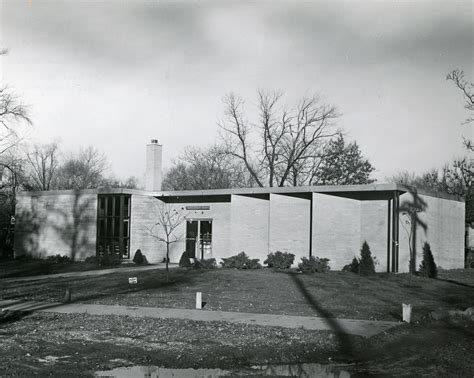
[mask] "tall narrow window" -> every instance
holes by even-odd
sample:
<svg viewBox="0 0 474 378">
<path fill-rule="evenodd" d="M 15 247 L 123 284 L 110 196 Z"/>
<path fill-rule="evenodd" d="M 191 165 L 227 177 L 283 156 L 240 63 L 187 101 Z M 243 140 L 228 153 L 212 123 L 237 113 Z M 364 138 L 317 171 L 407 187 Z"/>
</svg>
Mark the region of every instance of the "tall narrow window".
<svg viewBox="0 0 474 378">
<path fill-rule="evenodd" d="M 97 242 L 97 255 L 101 256 L 106 255 L 115 255 L 120 258 L 126 259 L 130 258 L 130 253 L 129 249 L 130 245 L 130 195 L 118 194 L 98 195 Z"/>
</svg>

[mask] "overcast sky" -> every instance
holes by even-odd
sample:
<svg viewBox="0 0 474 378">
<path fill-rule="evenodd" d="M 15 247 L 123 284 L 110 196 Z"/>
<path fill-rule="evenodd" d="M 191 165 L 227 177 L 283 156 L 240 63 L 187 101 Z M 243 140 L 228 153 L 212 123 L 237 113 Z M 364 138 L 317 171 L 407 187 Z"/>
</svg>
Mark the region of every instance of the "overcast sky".
<svg viewBox="0 0 474 378">
<path fill-rule="evenodd" d="M 29 141 L 44 143 L 59 139 L 63 150 L 92 145 L 106 154 L 115 173 L 123 178 L 132 175 L 142 178 L 145 162 L 144 145 L 156 137 L 164 146 L 165 167 L 188 145 L 204 146 L 218 139 L 217 122 L 223 115 L 222 96 L 232 91 L 247 99 L 247 105 L 252 106 L 257 88 L 285 91 L 288 105 L 301 96 L 317 93 L 327 102 L 336 105 L 342 114 L 338 124 L 347 132 L 347 139 L 355 139 L 376 168 L 379 181 L 401 170 L 420 171 L 440 166 L 463 153 L 460 136 L 469 134 L 468 126 L 460 125 L 467 116 L 460 93 L 445 78 L 450 69 L 461 68 L 474 80 L 473 1 L 416 2 L 360 1 L 305 2 L 261 1 L 80 1 L 0 0 L 0 46 L 9 48 L 9 54 L 0 58 L 2 79 L 29 105 L 34 125 L 29 134 Z"/>
</svg>

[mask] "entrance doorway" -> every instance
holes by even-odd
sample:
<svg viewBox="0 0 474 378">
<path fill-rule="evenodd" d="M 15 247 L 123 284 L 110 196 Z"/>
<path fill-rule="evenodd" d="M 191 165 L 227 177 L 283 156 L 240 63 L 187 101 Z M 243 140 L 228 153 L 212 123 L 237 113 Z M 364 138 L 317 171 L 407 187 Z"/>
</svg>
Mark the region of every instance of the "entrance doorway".
<svg viewBox="0 0 474 378">
<path fill-rule="evenodd" d="M 186 221 L 186 251 L 189 257 L 200 260 L 204 259 L 208 259 L 212 257 L 212 219 L 202 219 L 196 220 L 192 219 Z"/>
</svg>

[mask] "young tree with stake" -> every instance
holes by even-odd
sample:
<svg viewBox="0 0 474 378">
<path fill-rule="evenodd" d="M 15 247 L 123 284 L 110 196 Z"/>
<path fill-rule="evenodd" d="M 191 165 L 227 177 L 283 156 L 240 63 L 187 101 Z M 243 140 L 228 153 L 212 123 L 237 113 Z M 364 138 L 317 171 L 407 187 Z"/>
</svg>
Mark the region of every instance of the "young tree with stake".
<svg viewBox="0 0 474 378">
<path fill-rule="evenodd" d="M 185 221 L 186 215 L 181 211 L 166 203 L 161 203 L 157 207 L 157 221 L 152 227 L 148 228 L 149 235 L 161 242 L 166 243 L 166 280 L 169 281 L 169 259 L 170 245 L 177 242 L 182 239 L 182 234 L 179 229 L 181 224 Z"/>
</svg>

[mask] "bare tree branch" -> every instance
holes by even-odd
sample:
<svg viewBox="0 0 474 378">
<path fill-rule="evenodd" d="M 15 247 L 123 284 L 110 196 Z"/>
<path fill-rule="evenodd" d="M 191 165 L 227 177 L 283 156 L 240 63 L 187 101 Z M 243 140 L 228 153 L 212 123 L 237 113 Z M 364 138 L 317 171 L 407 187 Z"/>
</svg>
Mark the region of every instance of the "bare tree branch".
<svg viewBox="0 0 474 378">
<path fill-rule="evenodd" d="M 463 123 L 469 125 L 474 122 L 474 84 L 467 81 L 465 78 L 464 71 L 457 69 L 447 75 L 446 79 L 452 81 L 456 86 L 462 93 L 465 101 L 464 107 L 468 110 L 469 114 L 468 118 Z M 468 151 L 474 151 L 474 144 L 472 140 L 468 138 L 463 138 L 463 143 L 465 147 Z"/>
<path fill-rule="evenodd" d="M 333 121 L 339 116 L 335 108 L 324 104 L 316 97 L 304 97 L 293 111 L 279 106 L 283 96 L 282 92 L 267 92 L 263 90 L 257 90 L 257 98 L 258 122 L 252 124 L 244 121 L 243 100 L 231 94 L 224 98 L 225 109 L 223 122 L 218 123 L 224 133 L 223 139 L 227 147 L 226 153 L 243 161 L 251 176 L 260 187 L 266 182 L 271 187 L 276 185 L 280 186 L 308 182 L 309 167 L 314 165 L 314 158 L 320 155 L 318 151 L 322 146 L 324 140 L 330 139 L 340 132 L 333 129 Z M 251 130 L 255 135 L 250 138 Z M 302 179 L 303 171 L 307 176 Z"/>
</svg>

